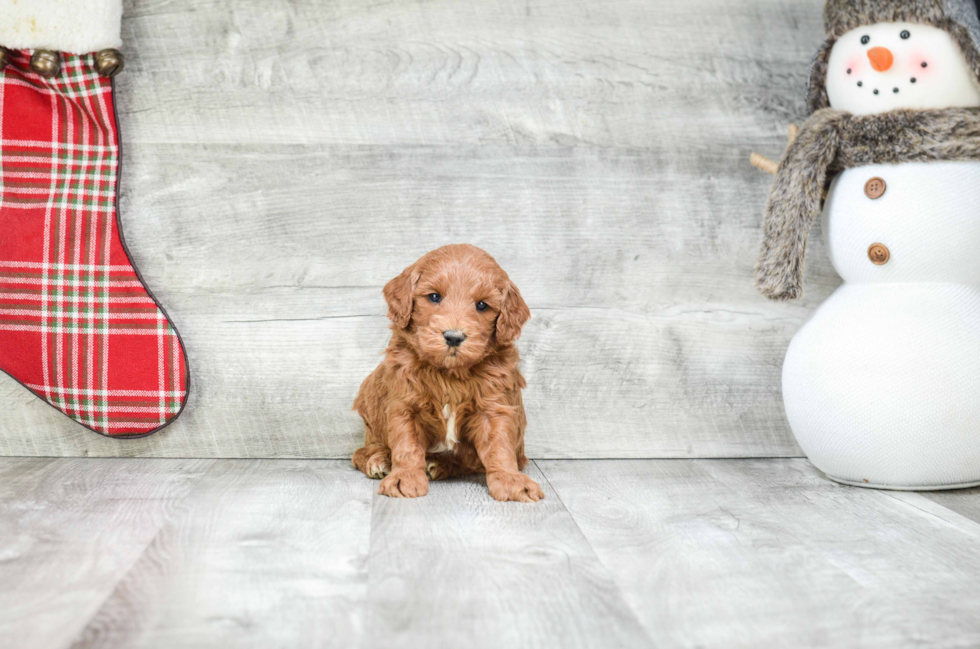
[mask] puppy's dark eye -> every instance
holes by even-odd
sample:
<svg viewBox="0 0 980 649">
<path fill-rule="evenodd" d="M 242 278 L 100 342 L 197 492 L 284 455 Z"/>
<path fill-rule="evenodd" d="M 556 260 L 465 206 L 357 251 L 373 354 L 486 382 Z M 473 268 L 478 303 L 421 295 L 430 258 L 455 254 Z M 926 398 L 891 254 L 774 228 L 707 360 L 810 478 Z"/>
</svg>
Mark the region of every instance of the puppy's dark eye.
<svg viewBox="0 0 980 649">
<path fill-rule="evenodd" d="M 429 300 L 429 301 L 436 304 L 440 303 L 442 299 L 441 295 L 437 293 L 431 293 L 427 296 Z"/>
<path fill-rule="evenodd" d="M 861 44 L 866 45 L 870 42 L 870 37 L 866 35 L 861 37 Z"/>
<path fill-rule="evenodd" d="M 476 307 L 477 311 L 483 312 L 484 311 L 488 308 L 488 306 L 485 302 L 481 301 L 480 301 L 476 303 Z"/>
<path fill-rule="evenodd" d="M 907 30 L 903 30 L 900 34 L 901 39 L 906 39 L 910 38 L 910 32 Z"/>
</svg>

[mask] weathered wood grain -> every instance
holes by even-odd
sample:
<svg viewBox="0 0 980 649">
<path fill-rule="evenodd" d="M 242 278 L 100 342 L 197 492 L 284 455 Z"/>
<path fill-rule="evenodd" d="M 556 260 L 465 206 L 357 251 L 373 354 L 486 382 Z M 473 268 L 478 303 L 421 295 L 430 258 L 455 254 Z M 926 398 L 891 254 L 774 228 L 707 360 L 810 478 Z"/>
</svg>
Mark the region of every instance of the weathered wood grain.
<svg viewBox="0 0 980 649">
<path fill-rule="evenodd" d="M 8 648 L 66 647 L 113 591 L 114 587 L 140 558 L 162 528 L 179 513 L 183 503 L 211 466 L 212 460 L 157 460 L 29 459 L 0 458 L 0 646 Z"/>
<path fill-rule="evenodd" d="M 538 462 L 656 645 L 747 647 L 773 646 L 820 647 L 976 646 L 980 641 L 980 600 L 975 596 L 980 567 L 976 550 L 980 535 L 980 525 L 917 494 L 890 493 L 842 486 L 825 480 L 804 460 L 655 461 Z"/>
<path fill-rule="evenodd" d="M 74 647 L 352 647 L 360 643 L 367 582 L 366 568 L 371 516 L 371 485 L 345 461 L 334 461 L 220 460 L 186 500 L 186 512 L 164 527 L 75 640 Z"/>
<path fill-rule="evenodd" d="M 696 173 L 695 157 L 716 153 L 703 146 L 719 135 L 735 146 L 750 148 L 754 144 L 732 136 L 770 135 L 774 145 L 785 145 L 784 125 L 770 119 L 796 119 L 802 110 L 807 63 L 822 40 L 821 2 L 792 0 L 633 0 L 548 2 L 544 0 L 399 0 L 383 3 L 343 0 L 326 3 L 277 0 L 129 0 L 122 29 L 127 52 L 127 76 L 119 77 L 124 113 L 134 117 L 128 136 L 132 142 L 285 144 L 420 145 L 427 147 L 483 145 L 607 148 L 647 148 L 662 152 L 688 151 L 672 164 Z"/>
<path fill-rule="evenodd" d="M 980 523 L 980 488 L 973 489 L 929 492 L 921 492 L 919 495 L 967 518 Z"/>
<path fill-rule="evenodd" d="M 751 287 L 760 216 L 770 179 L 746 163 L 753 148 L 775 155 L 783 149 L 785 124 L 802 117 L 806 69 L 822 30 L 818 0 L 684 0 L 545 3 L 537 0 L 294 3 L 286 0 L 148 0 L 128 3 L 123 27 L 129 66 L 116 84 L 124 145 L 122 216 L 133 258 L 178 325 L 190 351 L 195 389 L 181 421 L 160 435 L 122 443 L 97 437 L 58 415 L 0 375 L 0 454 L 199 457 L 344 457 L 360 444 L 360 422 L 348 411 L 359 383 L 376 363 L 386 337 L 381 286 L 420 254 L 443 243 L 468 241 L 489 249 L 518 283 L 534 312 L 521 343 L 528 380 L 528 453 L 535 457 L 690 457 L 800 455 L 783 416 L 779 387 L 781 358 L 794 331 L 838 282 L 816 236 L 808 254 L 808 297 L 799 304 L 769 304 Z"/>
<path fill-rule="evenodd" d="M 339 461 L 0 458 L 0 647 L 48 647 L 520 647 L 974 647 L 980 645 L 980 600 L 974 595 L 980 572 L 980 523 L 968 516 L 975 494 L 960 492 L 955 511 L 939 504 L 954 494 L 885 492 L 845 487 L 824 479 L 803 460 L 650 460 L 536 461 L 528 471 L 545 488 L 547 499 L 535 505 L 492 502 L 481 478 L 432 483 L 428 497 L 407 502 L 373 495 L 378 485 Z"/>
<path fill-rule="evenodd" d="M 367 613 L 365 647 L 598 647 L 649 647 L 653 646 L 553 490 L 532 463 L 527 473 L 541 483 L 547 498 L 535 504 L 501 503 L 491 500 L 482 478 L 431 483 L 428 497 L 414 500 L 399 500 L 375 496 L 369 569 L 370 579 Z"/>
</svg>

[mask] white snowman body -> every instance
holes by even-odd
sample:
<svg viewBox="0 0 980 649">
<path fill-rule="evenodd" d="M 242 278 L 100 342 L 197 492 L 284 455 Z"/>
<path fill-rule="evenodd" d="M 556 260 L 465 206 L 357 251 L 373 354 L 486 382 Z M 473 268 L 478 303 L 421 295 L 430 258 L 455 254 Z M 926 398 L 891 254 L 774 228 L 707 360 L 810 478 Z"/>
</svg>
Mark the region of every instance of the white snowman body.
<svg viewBox="0 0 980 649">
<path fill-rule="evenodd" d="M 783 394 L 788 419 L 796 438 L 814 465 L 835 480 L 855 485 L 904 489 L 937 489 L 980 484 L 980 162 L 933 162 L 862 166 L 844 171 L 833 180 L 823 209 L 823 234 L 835 269 L 845 282 L 815 313 L 793 339 L 783 365 Z M 832 107 L 866 115 L 879 97 L 882 110 L 980 105 L 980 93 L 959 50 L 944 31 L 919 25 L 879 24 L 849 32 L 833 46 L 826 85 Z M 877 65 L 857 65 L 874 42 L 890 44 L 888 56 L 877 52 Z M 911 75 L 931 68 L 943 82 L 930 92 L 918 92 L 931 84 L 928 77 Z M 912 40 L 924 32 L 931 49 Z M 927 105 L 941 95 L 942 106 Z M 900 103 L 903 91 L 911 106 Z M 878 70 L 889 58 L 893 65 Z"/>
<path fill-rule="evenodd" d="M 788 418 L 796 438 L 813 463 L 833 479 L 854 484 L 909 488 L 936 488 L 980 483 L 980 162 L 936 162 L 868 166 L 846 170 L 833 181 L 823 212 L 823 232 L 834 268 L 845 281 L 793 338 L 783 365 L 783 395 Z M 879 265 L 870 260 L 867 249 L 875 243 L 888 246 L 889 262 Z M 864 190 L 871 179 L 885 184 L 885 193 L 873 200 Z"/>
</svg>

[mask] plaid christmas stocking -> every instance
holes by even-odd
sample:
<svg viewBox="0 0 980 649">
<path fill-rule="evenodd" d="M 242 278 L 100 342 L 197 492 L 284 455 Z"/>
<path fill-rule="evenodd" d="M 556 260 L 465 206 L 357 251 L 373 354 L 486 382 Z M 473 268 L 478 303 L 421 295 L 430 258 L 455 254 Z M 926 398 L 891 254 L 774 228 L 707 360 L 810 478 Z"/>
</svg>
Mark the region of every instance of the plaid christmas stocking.
<svg viewBox="0 0 980 649">
<path fill-rule="evenodd" d="M 125 249 L 117 216 L 119 145 L 111 76 L 121 69 L 121 55 L 114 49 L 120 42 L 121 0 L 0 0 L 0 107 L 0 368 L 49 404 L 95 432 L 120 438 L 151 434 L 168 424 L 182 411 L 190 381 L 184 350 L 172 323 L 143 284 Z"/>
</svg>

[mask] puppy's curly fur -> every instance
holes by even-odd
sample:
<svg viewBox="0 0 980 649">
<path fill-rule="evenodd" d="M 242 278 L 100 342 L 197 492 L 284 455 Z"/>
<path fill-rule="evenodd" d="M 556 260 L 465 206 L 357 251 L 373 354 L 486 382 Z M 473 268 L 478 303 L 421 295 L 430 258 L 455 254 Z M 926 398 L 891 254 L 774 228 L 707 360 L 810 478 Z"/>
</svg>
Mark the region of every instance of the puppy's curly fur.
<svg viewBox="0 0 980 649">
<path fill-rule="evenodd" d="M 353 465 L 371 478 L 382 478 L 378 493 L 394 497 L 418 497 L 428 493 L 428 480 L 485 472 L 490 493 L 496 500 L 531 502 L 545 497 L 539 485 L 520 472 L 528 462 L 524 452 L 525 413 L 520 392 L 527 384 L 519 371 L 519 353 L 514 343 L 531 314 L 517 287 L 489 254 L 471 245 L 449 245 L 426 254 L 383 288 L 393 332 L 382 363 L 363 383 L 353 406 L 365 422 L 365 445 L 353 455 Z"/>
</svg>

